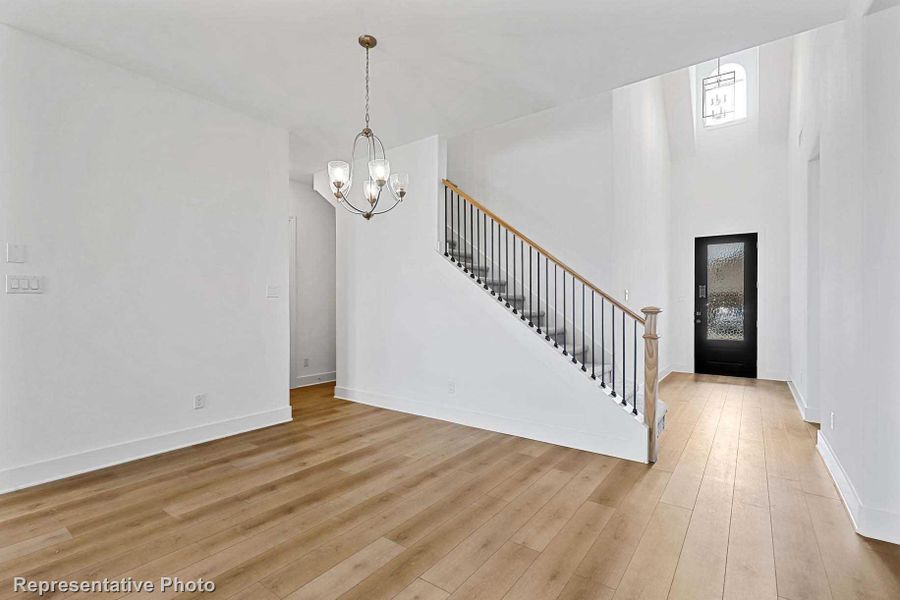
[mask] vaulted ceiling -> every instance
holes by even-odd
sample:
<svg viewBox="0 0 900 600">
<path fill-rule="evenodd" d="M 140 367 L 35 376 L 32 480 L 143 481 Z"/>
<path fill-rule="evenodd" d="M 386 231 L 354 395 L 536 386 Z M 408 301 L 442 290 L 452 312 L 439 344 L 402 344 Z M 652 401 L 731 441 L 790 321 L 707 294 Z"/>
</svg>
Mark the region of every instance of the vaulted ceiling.
<svg viewBox="0 0 900 600">
<path fill-rule="evenodd" d="M 322 167 L 325 160 L 349 154 L 348 142 L 362 125 L 364 53 L 355 40 L 360 33 L 376 34 L 380 43 L 373 53 L 373 127 L 389 147 L 435 133 L 451 135 L 504 121 L 734 51 L 776 39 L 843 18 L 846 0 L 455 0 L 127 0 L 0 0 L 1 21 L 291 130 L 293 172 L 298 178 Z"/>
</svg>

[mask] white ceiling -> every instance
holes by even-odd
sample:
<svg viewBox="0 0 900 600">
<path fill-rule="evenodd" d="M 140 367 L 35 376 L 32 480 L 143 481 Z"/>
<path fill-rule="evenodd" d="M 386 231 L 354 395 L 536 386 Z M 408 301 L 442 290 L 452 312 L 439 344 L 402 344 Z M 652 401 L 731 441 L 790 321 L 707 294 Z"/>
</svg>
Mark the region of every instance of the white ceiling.
<svg viewBox="0 0 900 600">
<path fill-rule="evenodd" d="M 436 133 L 451 135 L 504 121 L 734 51 L 777 39 L 841 19 L 848 0 L 457 0 L 453 2 L 429 0 L 0 0 L 1 21 L 292 130 L 292 173 L 299 178 L 321 168 L 325 160 L 347 155 L 352 137 L 362 126 L 362 70 L 364 53 L 355 40 L 360 33 L 373 33 L 380 41 L 373 53 L 372 127 L 390 147 Z"/>
</svg>

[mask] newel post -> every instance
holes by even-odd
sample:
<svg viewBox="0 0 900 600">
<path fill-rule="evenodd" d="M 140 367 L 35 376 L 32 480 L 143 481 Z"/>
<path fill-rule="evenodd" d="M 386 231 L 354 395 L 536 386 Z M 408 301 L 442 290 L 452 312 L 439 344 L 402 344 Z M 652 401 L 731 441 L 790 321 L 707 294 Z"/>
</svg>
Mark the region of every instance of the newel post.
<svg viewBox="0 0 900 600">
<path fill-rule="evenodd" d="M 641 310 L 645 316 L 644 349 L 645 354 L 644 365 L 645 378 L 644 389 L 644 414 L 648 430 L 648 458 L 651 463 L 656 462 L 658 456 L 657 441 L 657 423 L 656 412 L 659 377 L 659 336 L 657 332 L 657 319 L 661 309 L 654 307 L 646 307 Z"/>
</svg>

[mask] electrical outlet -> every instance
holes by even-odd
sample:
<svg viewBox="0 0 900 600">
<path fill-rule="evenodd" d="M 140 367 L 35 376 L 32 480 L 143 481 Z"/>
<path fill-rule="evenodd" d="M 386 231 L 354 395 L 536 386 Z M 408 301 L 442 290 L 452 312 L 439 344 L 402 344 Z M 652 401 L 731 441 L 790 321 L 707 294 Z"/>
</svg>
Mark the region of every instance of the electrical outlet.
<svg viewBox="0 0 900 600">
<path fill-rule="evenodd" d="M 196 410 L 202 409 L 206 407 L 207 399 L 207 394 L 199 394 L 194 397 L 193 408 Z"/>
<path fill-rule="evenodd" d="M 624 299 L 626 302 L 628 301 L 630 296 L 630 292 L 629 289 L 625 289 L 624 292 Z"/>
<path fill-rule="evenodd" d="M 456 385 L 454 381 L 450 381 L 449 383 L 448 381 L 448 393 L 452 395 L 456 393 Z"/>
<path fill-rule="evenodd" d="M 830 429 L 834 431 L 835 425 L 835 415 L 834 411 L 830 411 Z"/>
<path fill-rule="evenodd" d="M 303 365 L 305 367 L 309 367 L 309 358 L 304 358 Z"/>
</svg>

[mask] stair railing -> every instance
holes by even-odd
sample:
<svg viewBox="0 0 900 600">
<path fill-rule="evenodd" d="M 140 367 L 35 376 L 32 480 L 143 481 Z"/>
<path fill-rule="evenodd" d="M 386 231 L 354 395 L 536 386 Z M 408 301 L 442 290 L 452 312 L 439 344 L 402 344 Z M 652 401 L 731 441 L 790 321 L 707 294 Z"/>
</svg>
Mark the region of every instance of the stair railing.
<svg viewBox="0 0 900 600">
<path fill-rule="evenodd" d="M 637 417 L 642 418 L 648 429 L 648 456 L 651 463 L 657 459 L 658 333 L 657 320 L 660 309 L 653 307 L 642 308 L 643 317 L 596 286 L 502 218 L 467 194 L 449 180 L 444 179 L 443 234 L 443 254 L 506 307 L 557 349 L 577 367 L 598 382 L 601 389 Z M 638 385 L 640 370 L 643 378 L 643 397 L 639 412 Z M 638 328 L 643 329 L 643 357 L 638 354 Z"/>
</svg>

